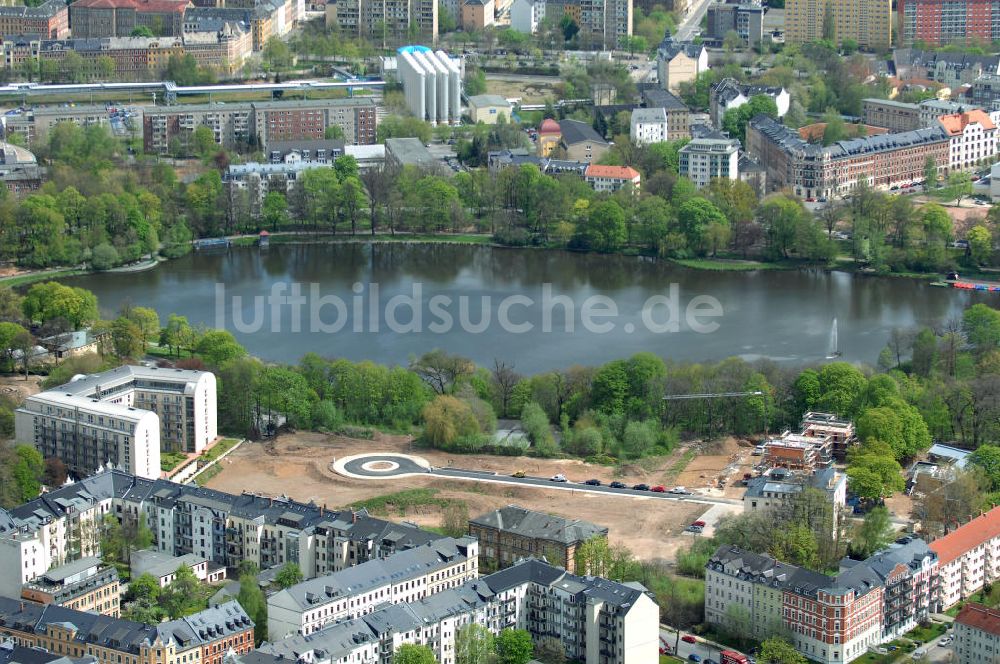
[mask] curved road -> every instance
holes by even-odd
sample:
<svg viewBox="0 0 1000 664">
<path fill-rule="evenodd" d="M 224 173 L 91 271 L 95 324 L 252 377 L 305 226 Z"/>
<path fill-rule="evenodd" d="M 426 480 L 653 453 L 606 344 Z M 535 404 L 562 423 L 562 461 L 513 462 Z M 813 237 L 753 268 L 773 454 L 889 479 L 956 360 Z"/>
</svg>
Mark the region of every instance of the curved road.
<svg viewBox="0 0 1000 664">
<path fill-rule="evenodd" d="M 416 474 L 486 483 L 493 483 L 599 494 L 621 497 L 630 497 L 713 505 L 743 505 L 740 500 L 694 495 L 681 495 L 624 489 L 617 489 L 606 486 L 592 486 L 574 482 L 555 482 L 546 478 L 529 476 L 518 478 L 489 471 L 455 468 L 441 468 L 430 466 L 426 460 L 418 456 L 386 453 L 372 453 L 355 455 L 336 460 L 333 465 L 335 472 L 345 476 L 361 479 L 382 479 L 411 476 Z"/>
</svg>

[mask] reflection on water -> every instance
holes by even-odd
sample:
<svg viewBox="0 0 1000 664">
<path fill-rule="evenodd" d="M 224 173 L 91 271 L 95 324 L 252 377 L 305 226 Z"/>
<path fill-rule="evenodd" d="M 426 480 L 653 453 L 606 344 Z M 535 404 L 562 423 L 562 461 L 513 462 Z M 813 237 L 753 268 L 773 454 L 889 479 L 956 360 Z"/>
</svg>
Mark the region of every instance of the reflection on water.
<svg viewBox="0 0 1000 664">
<path fill-rule="evenodd" d="M 349 244 L 277 245 L 263 252 L 255 248 L 236 248 L 224 253 L 192 254 L 144 273 L 93 275 L 66 280 L 96 292 L 105 315 L 110 316 L 124 302 L 154 307 L 164 320 L 170 312 L 186 316 L 192 324 L 216 324 L 216 283 L 225 284 L 227 295 L 241 295 L 247 303 L 256 295 L 267 295 L 276 281 L 319 285 L 322 293 L 337 294 L 349 303 L 354 283 L 378 283 L 381 304 L 398 294 L 410 295 L 414 283 L 421 283 L 425 302 L 434 295 L 471 298 L 471 318 L 479 321 L 481 297 L 490 296 L 494 309 L 502 298 L 520 293 L 541 302 L 542 284 L 551 284 L 554 295 L 568 295 L 578 306 L 591 295 L 612 297 L 620 313 L 612 333 L 590 334 L 577 325 L 573 333 L 563 330 L 561 310 L 554 309 L 554 333 L 541 332 L 541 307 L 514 309 L 513 319 L 534 324 L 533 331 L 515 335 L 495 325 L 479 335 L 456 329 L 442 335 L 426 331 L 399 335 L 381 325 L 377 332 L 351 333 L 350 326 L 334 335 L 308 331 L 309 315 L 304 316 L 303 332 L 291 333 L 287 318 L 280 320 L 279 331 L 239 332 L 232 328 L 230 312 L 226 324 L 251 353 L 270 360 L 294 361 L 307 352 L 392 363 L 406 363 L 410 357 L 437 347 L 467 356 L 484 365 L 498 358 L 514 362 L 523 373 L 578 364 L 594 364 L 643 350 L 679 360 L 712 360 L 734 355 L 799 363 L 822 360 L 832 319 L 838 317 L 840 345 L 845 360 L 874 363 L 892 328 L 939 324 L 973 302 L 997 300 L 999 296 L 933 288 L 914 280 L 857 276 L 816 270 L 798 271 L 718 272 L 688 270 L 666 263 L 628 257 L 436 244 Z M 682 307 L 697 295 L 711 295 L 721 303 L 724 313 L 717 332 L 700 335 L 683 326 L 677 334 L 656 334 L 643 327 L 640 313 L 649 296 L 668 293 L 671 283 L 679 286 Z"/>
</svg>

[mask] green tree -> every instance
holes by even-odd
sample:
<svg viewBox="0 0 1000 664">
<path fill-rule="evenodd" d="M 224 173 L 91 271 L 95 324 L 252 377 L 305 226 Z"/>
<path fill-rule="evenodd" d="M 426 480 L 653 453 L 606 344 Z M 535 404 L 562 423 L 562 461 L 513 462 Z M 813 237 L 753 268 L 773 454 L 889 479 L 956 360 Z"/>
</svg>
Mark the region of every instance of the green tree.
<svg viewBox="0 0 1000 664">
<path fill-rule="evenodd" d="M 439 395 L 423 409 L 424 426 L 423 437 L 431 445 L 437 447 L 446 447 L 461 438 L 479 433 L 479 424 L 471 408 L 463 401 L 455 397 L 447 395 Z"/>
<path fill-rule="evenodd" d="M 497 664 L 527 664 L 533 656 L 534 648 L 530 633 L 525 630 L 517 629 L 505 629 L 500 632 L 495 641 L 495 645 L 497 657 Z"/>
<path fill-rule="evenodd" d="M 9 371 L 14 371 L 15 341 L 19 336 L 29 334 L 27 330 L 19 324 L 11 322 L 0 322 L 0 356 Z"/>
<path fill-rule="evenodd" d="M 536 402 L 528 402 L 523 408 L 521 414 L 521 425 L 531 442 L 539 453 L 549 456 L 556 451 L 554 438 L 548 417 L 540 405 Z"/>
<path fill-rule="evenodd" d="M 403 644 L 394 652 L 392 660 L 392 664 L 437 664 L 437 660 L 432 651 L 428 646 L 412 644 Z"/>
<path fill-rule="evenodd" d="M 925 158 L 924 172 L 923 174 L 925 182 L 925 186 L 929 189 L 937 185 L 938 167 L 933 156 L 929 155 Z"/>
<path fill-rule="evenodd" d="M 713 240 L 714 235 L 713 228 L 720 228 L 728 229 L 728 221 L 725 216 L 713 203 L 703 198 L 693 198 L 684 203 L 678 208 L 677 215 L 679 226 L 687 241 L 687 245 L 700 255 L 704 255 L 710 252 L 714 253 L 719 248 Z"/>
<path fill-rule="evenodd" d="M 198 342 L 195 351 L 209 366 L 220 367 L 226 363 L 245 356 L 247 351 L 238 343 L 230 332 L 223 330 L 210 330 L 204 334 Z"/>
<path fill-rule="evenodd" d="M 968 308 L 963 312 L 962 321 L 962 330 L 969 343 L 980 353 L 994 349 L 1000 344 L 1000 312 L 985 304 L 977 303 Z"/>
<path fill-rule="evenodd" d="M 96 246 L 93 250 L 91 256 L 91 266 L 94 270 L 99 271 L 107 270 L 120 264 L 120 257 L 116 248 L 107 242 L 104 242 Z"/>
<path fill-rule="evenodd" d="M 23 312 L 27 320 L 44 323 L 57 318 L 66 319 L 76 330 L 98 319 L 97 297 L 91 292 L 81 288 L 65 286 L 56 282 L 45 282 L 31 286 L 22 303 Z"/>
<path fill-rule="evenodd" d="M 179 353 L 182 348 L 192 350 L 195 342 L 196 335 L 185 317 L 174 314 L 171 314 L 166 325 L 161 331 L 159 341 L 160 346 L 166 346 L 172 349 L 175 355 Z"/>
<path fill-rule="evenodd" d="M 992 235 L 989 229 L 982 225 L 976 225 L 967 233 L 967 240 L 969 244 L 969 255 L 972 261 L 977 265 L 981 265 L 988 264 L 993 252 L 993 246 Z"/>
<path fill-rule="evenodd" d="M 990 483 L 992 492 L 1000 490 L 1000 446 L 992 444 L 986 444 L 979 447 L 969 456 L 969 463 L 976 467 L 980 468 L 984 472 Z"/>
<path fill-rule="evenodd" d="M 745 135 L 747 123 L 754 117 L 763 114 L 773 118 L 778 118 L 778 109 L 775 101 L 770 95 L 754 95 L 744 104 L 726 111 L 722 120 L 722 127 L 731 137 L 736 138 L 745 144 L 746 140 Z"/>
<path fill-rule="evenodd" d="M 14 449 L 16 461 L 13 468 L 13 480 L 19 495 L 19 502 L 24 503 L 34 499 L 40 494 L 42 485 L 41 481 L 44 471 L 44 460 L 40 452 L 30 445 L 17 445 Z"/>
<path fill-rule="evenodd" d="M 123 316 L 115 320 L 111 325 L 111 333 L 112 345 L 115 355 L 120 359 L 133 359 L 140 358 L 145 351 L 142 329 L 134 322 Z"/>
<path fill-rule="evenodd" d="M 459 628 L 455 635 L 455 664 L 493 664 L 496 660 L 494 636 L 485 626 L 474 623 L 470 623 Z"/>
<path fill-rule="evenodd" d="M 285 195 L 277 191 L 269 191 L 262 202 L 261 215 L 264 222 L 273 232 L 278 230 L 287 223 L 289 218 L 287 201 Z"/>
<path fill-rule="evenodd" d="M 972 194 L 972 181 L 969 173 L 959 171 L 953 172 L 948 176 L 946 186 L 942 191 L 942 197 L 946 200 L 954 199 L 956 205 L 960 205 L 962 199 Z"/>
<path fill-rule="evenodd" d="M 331 124 L 324 129 L 324 138 L 328 140 L 343 140 L 345 136 L 343 129 L 339 125 Z"/>
<path fill-rule="evenodd" d="M 827 146 L 847 138 L 847 129 L 846 124 L 838 111 L 833 108 L 829 108 L 823 116 L 823 121 L 825 124 L 822 139 L 822 145 Z"/>
<path fill-rule="evenodd" d="M 304 577 L 302 571 L 296 563 L 292 562 L 287 562 L 279 571 L 275 576 L 275 582 L 280 589 L 288 588 L 302 582 Z"/>
<path fill-rule="evenodd" d="M 155 37 L 152 31 L 148 26 L 143 25 L 135 28 L 131 31 L 130 36 L 135 37 L 145 37 L 150 38 Z"/>
<path fill-rule="evenodd" d="M 887 444 L 871 438 L 849 451 L 847 472 L 850 490 L 860 497 L 873 501 L 887 497 L 906 488 L 900 464 L 895 460 L 893 451 Z"/>
<path fill-rule="evenodd" d="M 215 135 L 211 128 L 205 125 L 200 125 L 192 132 L 191 142 L 195 154 L 202 158 L 209 156 L 217 149 L 218 145 L 215 140 Z"/>
<path fill-rule="evenodd" d="M 188 565 L 181 565 L 177 569 L 173 580 L 160 596 L 159 602 L 171 619 L 178 619 L 201 608 L 197 602 L 197 590 L 200 583 L 194 573 Z"/>
<path fill-rule="evenodd" d="M 856 535 L 852 542 L 852 547 L 855 554 L 862 558 L 866 558 L 889 545 L 893 541 L 894 537 L 890 516 L 887 509 L 883 506 L 877 506 L 866 514 L 862 523 L 858 530 Z"/>
<path fill-rule="evenodd" d="M 762 664 L 807 664 L 807 659 L 797 651 L 785 640 L 779 637 L 770 637 L 761 644 L 760 654 L 757 660 Z"/>
<path fill-rule="evenodd" d="M 261 642 L 267 639 L 267 604 L 264 594 L 259 585 L 255 575 L 245 573 L 240 576 L 240 589 L 236 599 L 248 616 L 255 622 L 255 645 L 259 646 Z"/>
</svg>

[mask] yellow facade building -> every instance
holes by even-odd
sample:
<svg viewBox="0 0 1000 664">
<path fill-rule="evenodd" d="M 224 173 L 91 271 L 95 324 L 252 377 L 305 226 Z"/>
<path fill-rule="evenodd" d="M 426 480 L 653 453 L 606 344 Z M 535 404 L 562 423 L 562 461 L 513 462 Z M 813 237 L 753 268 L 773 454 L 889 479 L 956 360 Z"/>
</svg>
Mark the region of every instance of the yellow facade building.
<svg viewBox="0 0 1000 664">
<path fill-rule="evenodd" d="M 824 35 L 831 36 L 838 45 L 845 40 L 853 40 L 864 50 L 881 50 L 890 48 L 892 41 L 892 0 L 787 0 L 785 8 L 785 38 L 787 43 L 805 43 L 823 39 Z"/>
</svg>

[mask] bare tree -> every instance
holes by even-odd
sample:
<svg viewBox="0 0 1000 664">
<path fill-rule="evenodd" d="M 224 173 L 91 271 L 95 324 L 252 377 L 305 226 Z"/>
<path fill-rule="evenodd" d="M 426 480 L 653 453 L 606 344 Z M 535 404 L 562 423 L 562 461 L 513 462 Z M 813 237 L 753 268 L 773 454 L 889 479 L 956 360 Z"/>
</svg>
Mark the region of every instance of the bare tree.
<svg viewBox="0 0 1000 664">
<path fill-rule="evenodd" d="M 513 364 L 509 365 L 495 358 L 492 375 L 494 388 L 501 418 L 509 416 L 509 408 L 514 389 L 521 379 L 520 375 L 515 372 Z"/>
<path fill-rule="evenodd" d="M 368 198 L 371 230 L 371 235 L 375 236 L 378 223 L 378 207 L 387 204 L 391 180 L 391 168 L 383 164 L 376 167 L 361 171 L 360 178 L 365 187 L 366 193 Z"/>
</svg>

